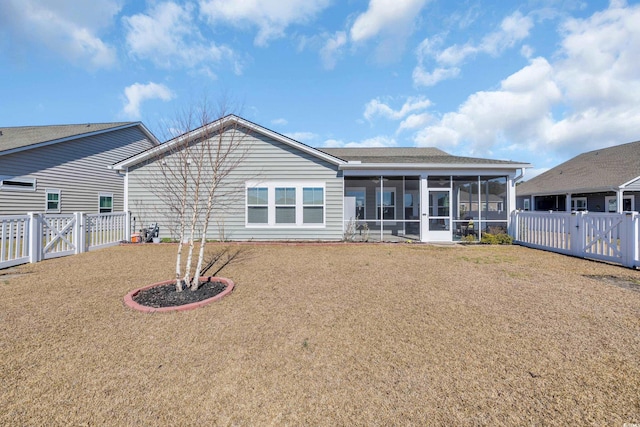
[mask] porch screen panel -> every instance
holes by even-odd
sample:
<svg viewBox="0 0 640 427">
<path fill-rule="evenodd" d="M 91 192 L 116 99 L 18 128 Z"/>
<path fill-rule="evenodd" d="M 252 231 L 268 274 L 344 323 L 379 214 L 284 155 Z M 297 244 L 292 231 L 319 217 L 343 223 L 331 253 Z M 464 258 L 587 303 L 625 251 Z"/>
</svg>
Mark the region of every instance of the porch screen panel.
<svg viewBox="0 0 640 427">
<path fill-rule="evenodd" d="M 503 220 L 507 220 L 506 204 L 507 206 L 507 182 L 506 177 L 489 177 L 483 176 L 480 181 L 481 183 L 481 189 L 480 196 L 481 200 L 482 216 L 485 219 L 490 221 Z"/>
</svg>

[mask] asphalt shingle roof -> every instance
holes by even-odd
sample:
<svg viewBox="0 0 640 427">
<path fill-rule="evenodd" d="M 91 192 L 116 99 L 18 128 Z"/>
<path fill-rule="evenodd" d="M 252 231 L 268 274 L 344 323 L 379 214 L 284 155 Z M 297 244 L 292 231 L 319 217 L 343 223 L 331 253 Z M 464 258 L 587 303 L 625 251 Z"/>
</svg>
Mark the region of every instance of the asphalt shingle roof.
<svg viewBox="0 0 640 427">
<path fill-rule="evenodd" d="M 347 161 L 360 161 L 363 163 L 389 163 L 440 164 L 503 164 L 507 165 L 516 164 L 522 164 L 522 162 L 516 162 L 504 160 L 498 160 L 468 157 L 456 156 L 451 155 L 437 148 L 429 147 L 423 148 L 417 147 L 379 148 L 319 148 L 318 150 Z"/>
<path fill-rule="evenodd" d="M 523 183 L 517 187 L 517 195 L 522 196 L 540 194 L 555 194 L 611 190 L 640 177 L 640 141 L 637 141 L 612 147 L 595 150 L 581 154 L 551 169 L 546 172 Z"/>
<path fill-rule="evenodd" d="M 61 125 L 39 126 L 11 127 L 0 127 L 0 152 L 28 146 L 57 140 L 72 137 L 78 137 L 82 135 L 127 125 L 132 124 L 132 122 L 120 122 L 116 123 L 97 123 L 83 124 Z"/>
</svg>

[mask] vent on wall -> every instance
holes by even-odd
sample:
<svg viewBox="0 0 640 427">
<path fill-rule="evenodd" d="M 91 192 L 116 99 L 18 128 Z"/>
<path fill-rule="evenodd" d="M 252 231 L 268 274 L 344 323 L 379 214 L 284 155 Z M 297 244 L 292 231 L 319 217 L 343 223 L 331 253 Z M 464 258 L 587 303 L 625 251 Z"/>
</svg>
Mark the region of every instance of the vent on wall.
<svg viewBox="0 0 640 427">
<path fill-rule="evenodd" d="M 0 179 L 0 190 L 6 190 L 29 191 L 36 191 L 36 179 L 14 178 L 6 178 L 4 179 Z"/>
</svg>

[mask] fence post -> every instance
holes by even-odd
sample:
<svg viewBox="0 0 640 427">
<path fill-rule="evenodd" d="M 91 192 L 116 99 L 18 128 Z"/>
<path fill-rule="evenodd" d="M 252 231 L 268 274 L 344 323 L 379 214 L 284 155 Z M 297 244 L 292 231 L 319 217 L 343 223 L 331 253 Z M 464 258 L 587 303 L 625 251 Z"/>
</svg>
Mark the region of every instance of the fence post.
<svg viewBox="0 0 640 427">
<path fill-rule="evenodd" d="M 623 227 L 620 234 L 620 248 L 622 252 L 622 264 L 627 267 L 631 268 L 635 267 L 637 257 L 638 239 L 637 213 L 633 212 L 628 212 L 623 214 Z"/>
<path fill-rule="evenodd" d="M 125 240 L 128 242 L 132 241 L 131 240 L 131 212 L 127 211 L 124 225 L 123 225 L 125 229 Z"/>
<path fill-rule="evenodd" d="M 42 225 L 40 219 L 40 214 L 33 212 L 28 212 L 27 214 L 29 218 L 29 263 L 35 263 L 39 262 L 42 258 Z"/>
<path fill-rule="evenodd" d="M 579 249 L 583 247 L 582 237 L 581 239 L 584 224 L 582 220 L 582 212 L 572 212 L 570 220 L 570 246 L 569 250 L 572 255 L 576 256 L 580 256 L 581 249 Z"/>
<path fill-rule="evenodd" d="M 86 251 L 86 241 L 85 218 L 83 212 L 74 212 L 75 219 L 74 236 L 75 254 L 82 253 Z"/>
</svg>

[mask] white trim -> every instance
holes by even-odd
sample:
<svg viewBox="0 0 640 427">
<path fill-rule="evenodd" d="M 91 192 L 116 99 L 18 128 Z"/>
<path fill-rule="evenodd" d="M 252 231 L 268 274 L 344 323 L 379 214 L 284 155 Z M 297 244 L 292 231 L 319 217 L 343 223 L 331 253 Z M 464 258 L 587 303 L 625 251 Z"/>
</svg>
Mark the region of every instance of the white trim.
<svg viewBox="0 0 640 427">
<path fill-rule="evenodd" d="M 473 173 L 473 175 L 480 174 L 487 170 L 500 170 L 500 173 L 508 173 L 506 171 L 513 171 L 517 169 L 523 169 L 532 167 L 532 164 L 516 163 L 511 164 L 495 163 L 478 164 L 476 163 L 359 163 L 348 163 L 339 165 L 339 170 L 359 171 L 367 171 L 371 174 L 389 176 L 389 171 L 391 170 L 399 172 L 404 171 L 427 170 L 437 170 L 439 175 L 464 175 L 471 170 L 479 170 L 484 171 L 479 173 Z"/>
<path fill-rule="evenodd" d="M 48 213 L 60 213 L 61 211 L 61 190 L 57 189 L 45 189 L 45 212 Z M 49 204 L 48 194 L 57 194 L 58 196 L 57 205 L 57 209 L 50 209 L 48 208 Z"/>
<path fill-rule="evenodd" d="M 326 183 L 318 181 L 269 181 L 267 182 L 249 181 L 245 183 L 245 227 L 253 229 L 259 228 L 274 229 L 326 228 L 326 213 L 327 209 L 326 198 Z M 248 218 L 248 208 L 247 191 L 251 188 L 267 188 L 267 195 L 268 223 L 249 223 Z M 276 208 L 283 205 L 276 205 L 276 188 L 295 188 L 295 223 L 276 223 Z M 304 188 L 321 188 L 323 192 L 323 203 L 322 201 L 323 214 L 322 223 L 304 223 Z M 305 205 L 308 206 L 321 206 L 319 205 Z M 264 206 L 266 205 L 251 205 L 254 206 Z"/>
<path fill-rule="evenodd" d="M 7 176 L 5 177 L 0 177 L 0 190 L 5 191 L 31 192 L 35 192 L 37 187 L 37 182 L 35 178 L 29 178 L 11 177 Z M 6 183 L 8 182 L 13 182 L 26 184 L 30 184 L 30 186 L 25 186 L 19 185 L 15 186 Z"/>
</svg>

